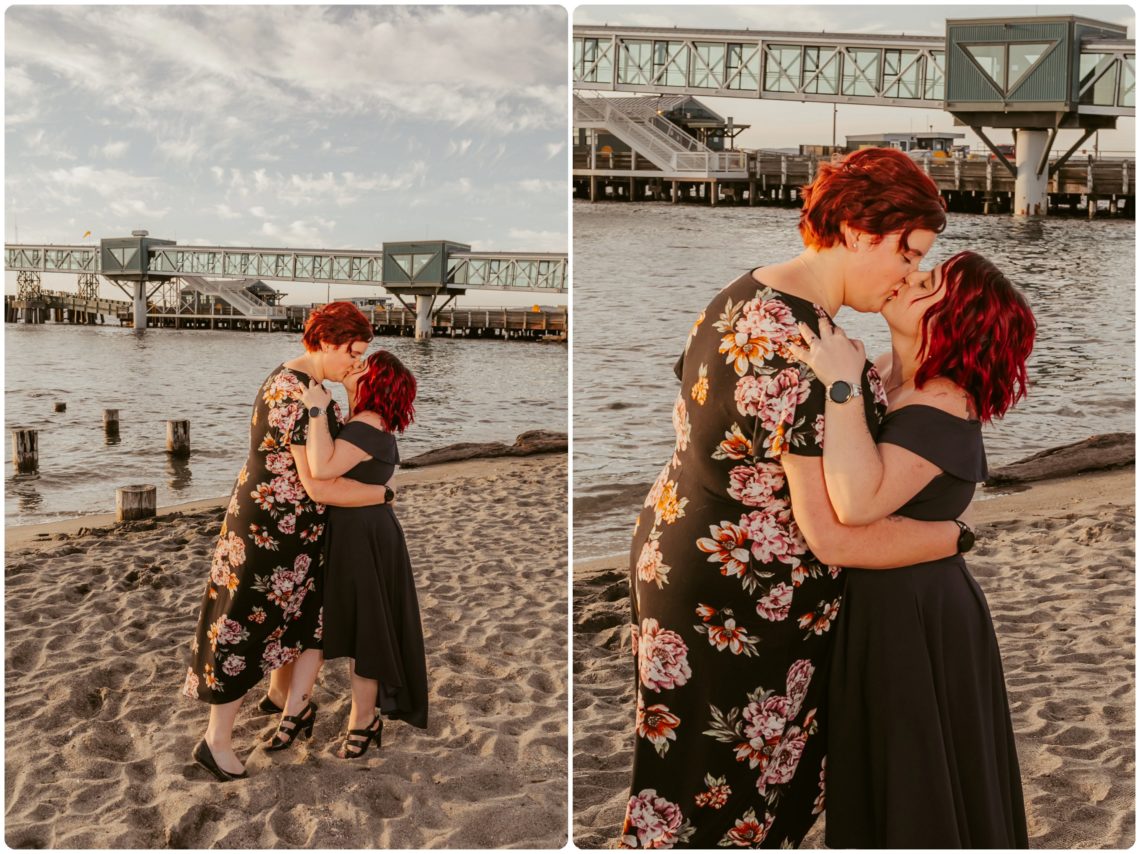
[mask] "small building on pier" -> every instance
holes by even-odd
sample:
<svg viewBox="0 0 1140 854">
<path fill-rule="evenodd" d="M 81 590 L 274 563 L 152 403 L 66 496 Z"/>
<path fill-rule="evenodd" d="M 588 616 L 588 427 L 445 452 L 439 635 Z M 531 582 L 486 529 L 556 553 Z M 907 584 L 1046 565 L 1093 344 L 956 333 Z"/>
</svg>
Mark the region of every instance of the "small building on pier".
<svg viewBox="0 0 1140 854">
<path fill-rule="evenodd" d="M 693 96 L 685 95 L 650 96 L 607 98 L 608 104 L 632 120 L 643 124 L 662 119 L 700 143 L 710 151 L 722 151 L 735 148 L 734 140 L 743 131 L 749 128 L 749 124 L 736 124 L 731 117 L 724 117 Z M 604 130 L 597 130 L 597 152 L 604 154 L 627 154 L 631 147 L 617 136 Z M 575 145 L 588 147 L 591 141 L 589 128 L 575 128 Z"/>
<path fill-rule="evenodd" d="M 923 151 L 940 152 L 948 157 L 959 147 L 955 140 L 966 138 L 964 133 L 937 131 L 928 132 L 895 132 L 847 135 L 846 139 L 848 152 L 874 147 L 899 149 L 904 152 Z"/>
</svg>

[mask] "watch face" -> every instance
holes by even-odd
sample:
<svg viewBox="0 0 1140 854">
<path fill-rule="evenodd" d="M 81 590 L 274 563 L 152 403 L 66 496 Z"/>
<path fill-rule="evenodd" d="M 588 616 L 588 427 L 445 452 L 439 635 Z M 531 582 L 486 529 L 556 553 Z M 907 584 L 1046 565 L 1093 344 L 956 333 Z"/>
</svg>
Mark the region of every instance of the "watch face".
<svg viewBox="0 0 1140 854">
<path fill-rule="evenodd" d="M 829 392 L 829 396 L 832 401 L 838 403 L 844 403 L 850 399 L 852 395 L 852 387 L 848 382 L 840 380 L 833 383 L 830 388 Z"/>
<path fill-rule="evenodd" d="M 321 408 L 314 406 L 309 409 L 309 415 L 311 418 L 315 418 L 319 417 L 321 413 Z"/>
<path fill-rule="evenodd" d="M 964 528 L 960 532 L 958 540 L 958 549 L 959 553 L 964 553 L 969 551 L 975 543 L 976 538 L 974 532 L 968 528 Z"/>
</svg>

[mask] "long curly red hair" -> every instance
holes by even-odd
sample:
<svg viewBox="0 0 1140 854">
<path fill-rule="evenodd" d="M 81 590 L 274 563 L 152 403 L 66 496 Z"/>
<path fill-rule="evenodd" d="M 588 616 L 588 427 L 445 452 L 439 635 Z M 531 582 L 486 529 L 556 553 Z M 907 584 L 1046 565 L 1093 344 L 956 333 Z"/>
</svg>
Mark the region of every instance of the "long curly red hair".
<svg viewBox="0 0 1140 854">
<path fill-rule="evenodd" d="M 922 228 L 939 234 L 946 226 L 945 203 L 932 179 L 921 170 L 909 156 L 895 149 L 869 148 L 851 153 L 838 163 L 820 163 L 818 175 L 811 184 L 801 188 L 802 206 L 799 228 L 804 245 L 810 248 L 827 249 L 843 241 L 841 225 L 845 224 L 880 239 L 886 234 L 900 232 L 900 253 L 908 250 L 907 239 L 910 232 Z"/>
<path fill-rule="evenodd" d="M 414 419 L 415 414 L 414 403 L 418 385 L 414 376 L 395 355 L 385 350 L 379 350 L 366 357 L 365 371 L 357 383 L 355 402 L 355 409 L 377 412 L 383 420 L 387 429 L 392 432 L 403 432 Z"/>
<path fill-rule="evenodd" d="M 974 252 L 962 251 L 943 264 L 943 285 L 946 295 L 926 311 L 921 320 L 920 366 L 915 376 L 915 385 L 919 388 L 933 378 L 943 376 L 964 389 L 972 400 L 979 418 L 984 424 L 1000 417 L 1027 393 L 1026 363 L 1035 343 L 1036 321 L 1026 299 L 991 261 Z"/>
</svg>

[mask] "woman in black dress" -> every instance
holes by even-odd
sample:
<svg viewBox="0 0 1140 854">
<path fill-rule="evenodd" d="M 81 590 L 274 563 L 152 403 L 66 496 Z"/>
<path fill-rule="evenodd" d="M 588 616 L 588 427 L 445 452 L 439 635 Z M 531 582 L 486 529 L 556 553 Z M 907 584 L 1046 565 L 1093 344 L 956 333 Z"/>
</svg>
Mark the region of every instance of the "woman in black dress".
<svg viewBox="0 0 1140 854">
<path fill-rule="evenodd" d="M 844 608 L 837 625 L 829 701 L 831 720 L 827 766 L 827 845 L 846 848 L 1027 848 L 1028 840 L 1018 763 L 996 635 L 983 594 L 960 555 L 885 573 L 847 569 Z M 1001 416 L 1026 392 L 1026 362 L 1033 345 L 1036 324 L 1023 296 L 983 257 L 963 251 L 929 273 L 915 274 L 882 311 L 892 333 L 892 352 L 883 361 L 889 407 L 875 442 L 860 415 L 850 405 L 829 400 L 825 409 L 824 468 L 828 493 L 841 522 L 866 525 L 893 512 L 912 519 L 954 519 L 969 506 L 976 484 L 987 477 L 981 425 Z M 865 363 L 862 346 L 821 322 L 819 334 L 802 330 L 811 348 L 791 347 L 823 383 L 851 382 Z"/>
<path fill-rule="evenodd" d="M 322 630 L 320 575 L 325 525 L 325 504 L 356 506 L 384 501 L 384 488 L 343 478 L 317 481 L 310 475 L 304 447 L 310 419 L 300 400 L 309 380 L 341 380 L 357 365 L 373 333 L 366 317 L 350 303 L 333 303 L 311 314 L 303 336 L 305 354 L 276 368 L 260 387 L 252 409 L 249 454 L 236 482 L 214 554 L 182 690 L 184 695 L 210 703 L 210 716 L 205 736 L 194 749 L 194 759 L 222 781 L 246 776 L 232 746 L 232 727 L 245 694 L 267 674 L 272 674 L 269 691 L 258 709 L 303 719 L 310 728 L 313 714 L 306 691 L 291 690 L 291 683 L 309 684 L 319 665 Z M 339 420 L 339 411 L 334 406 L 325 419 Z M 284 733 L 298 728 L 285 723 Z"/>
<path fill-rule="evenodd" d="M 682 385 L 674 410 L 676 451 L 653 487 L 638 520 L 630 556 L 633 649 L 636 669 L 636 733 L 632 786 L 620 843 L 626 847 L 797 846 L 822 810 L 827 684 L 833 624 L 843 599 L 841 565 L 892 567 L 953 555 L 959 530 L 954 523 L 888 519 L 860 528 L 844 528 L 835 518 L 824 489 L 820 442 L 825 390 L 808 368 L 792 359 L 788 345 L 799 339 L 798 322 L 814 327 L 845 304 L 859 311 L 877 311 L 915 268 L 945 223 L 944 209 L 935 184 L 902 152 L 870 148 L 851 155 L 839 165 L 823 164 L 814 185 L 805 188 L 800 227 L 806 249 L 798 258 L 745 273 L 718 294 L 696 320 L 677 370 Z M 875 428 L 885 399 L 877 375 L 868 364 L 857 382 L 860 415 Z"/>
<path fill-rule="evenodd" d="M 427 674 L 420 614 L 411 564 L 402 529 L 391 506 L 385 505 L 330 510 L 326 563 L 324 657 L 351 659 L 352 703 L 347 735 L 338 755 L 350 759 L 362 757 L 372 742 L 380 746 L 383 723 L 380 715 L 427 728 Z M 308 451 L 309 468 L 319 477 L 348 476 L 367 483 L 386 484 L 400 463 L 395 434 L 404 431 L 414 418 L 415 378 L 393 354 L 382 350 L 372 354 L 350 393 L 352 404 L 350 419 L 333 438 L 324 421 L 310 433 Z M 307 405 L 323 409 L 332 400 L 326 389 L 314 382 L 303 395 Z"/>
</svg>

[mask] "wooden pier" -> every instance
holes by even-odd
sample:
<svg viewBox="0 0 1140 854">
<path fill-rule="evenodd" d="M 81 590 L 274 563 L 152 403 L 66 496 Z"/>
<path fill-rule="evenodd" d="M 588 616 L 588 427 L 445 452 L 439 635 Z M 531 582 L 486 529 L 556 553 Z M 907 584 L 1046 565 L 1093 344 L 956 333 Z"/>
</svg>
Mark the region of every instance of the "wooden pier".
<svg viewBox="0 0 1140 854">
<path fill-rule="evenodd" d="M 434 337 L 492 338 L 524 340 L 567 341 L 569 326 L 566 308 L 540 309 L 520 308 L 454 308 L 436 312 L 433 317 Z M 84 298 L 71 293 L 45 290 L 32 297 L 5 296 L 5 321 L 11 323 L 103 324 L 109 318 L 128 328 L 133 324 L 133 305 L 126 301 Z M 150 304 L 147 310 L 149 328 L 301 332 L 313 307 L 285 306 L 271 316 L 246 316 L 228 305 L 219 305 L 211 314 L 188 314 L 167 306 Z M 415 313 L 404 308 L 367 307 L 362 310 L 369 319 L 377 335 L 415 337 Z"/>
<path fill-rule="evenodd" d="M 574 198 L 596 201 L 665 201 L 675 203 L 699 203 L 713 206 L 770 204 L 800 206 L 800 188 L 815 179 L 820 160 L 817 156 L 748 151 L 748 178 L 731 180 L 669 176 L 654 169 L 645 158 L 635 158 L 628 152 L 596 157 L 592 169 L 589 148 L 577 145 L 574 152 L 573 179 Z M 1093 215 L 1104 205 L 1108 213 L 1134 218 L 1136 164 L 1134 159 L 1089 159 L 1067 161 L 1049 181 L 1049 205 L 1051 213 L 1072 212 Z M 951 212 L 1010 213 L 1013 205 L 1014 177 L 995 158 L 931 157 L 914 158 L 938 186 Z"/>
</svg>

